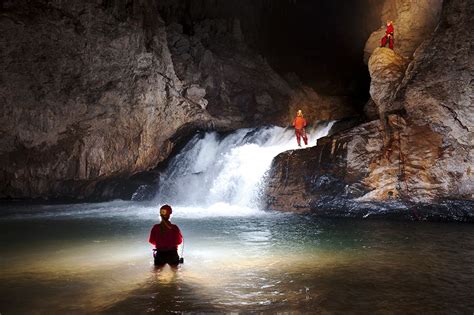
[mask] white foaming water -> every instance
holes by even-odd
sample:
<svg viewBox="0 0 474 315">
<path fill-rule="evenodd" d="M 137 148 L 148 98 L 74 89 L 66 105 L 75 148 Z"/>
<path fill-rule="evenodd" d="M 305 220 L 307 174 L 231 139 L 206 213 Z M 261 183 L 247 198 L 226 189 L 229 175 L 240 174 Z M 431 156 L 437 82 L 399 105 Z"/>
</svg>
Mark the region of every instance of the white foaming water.
<svg viewBox="0 0 474 315">
<path fill-rule="evenodd" d="M 298 148 L 295 137 L 294 130 L 277 127 L 268 127 L 259 129 L 242 129 L 222 138 L 215 132 L 196 135 L 170 163 L 167 169 L 160 178 L 160 188 L 155 199 L 157 203 L 168 203 L 180 207 L 180 216 L 201 216 L 205 213 L 215 216 L 234 216 L 260 214 L 264 211 L 259 210 L 259 196 L 264 186 L 263 180 L 265 175 L 270 168 L 273 158 L 282 152 Z M 316 140 L 327 135 L 334 122 L 308 130 L 309 143 L 307 147 L 316 145 Z"/>
</svg>

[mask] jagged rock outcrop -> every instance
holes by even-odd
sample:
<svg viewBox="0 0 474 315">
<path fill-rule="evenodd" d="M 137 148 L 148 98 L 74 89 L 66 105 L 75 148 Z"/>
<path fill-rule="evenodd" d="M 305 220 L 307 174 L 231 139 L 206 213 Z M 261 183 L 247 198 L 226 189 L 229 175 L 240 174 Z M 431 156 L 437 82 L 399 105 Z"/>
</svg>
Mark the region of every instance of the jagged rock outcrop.
<svg viewBox="0 0 474 315">
<path fill-rule="evenodd" d="M 379 119 L 363 124 L 344 132 L 318 140 L 318 146 L 303 150 L 290 151 L 279 155 L 274 160 L 268 176 L 265 204 L 266 208 L 284 211 L 301 212 L 311 212 L 319 216 L 335 217 L 378 218 L 406 219 L 411 220 L 457 221 L 474 222 L 474 202 L 470 196 L 460 193 L 459 187 L 463 186 L 473 192 L 468 183 L 453 183 L 457 176 L 450 176 L 446 171 L 439 177 L 439 157 L 443 155 L 441 143 L 442 137 L 430 129 L 417 126 L 409 126 L 405 119 L 396 115 L 390 115 L 387 120 L 393 130 L 393 138 L 389 145 L 384 144 L 383 127 Z M 450 186 L 450 191 L 443 190 Z"/>
<path fill-rule="evenodd" d="M 290 211 L 302 211 L 315 210 L 311 205 L 319 200 L 333 199 L 340 195 L 355 198 L 363 195 L 370 190 L 360 180 L 366 177 L 369 173 L 369 164 L 379 153 L 383 145 L 378 120 L 354 128 L 336 136 L 323 138 L 318 140 L 318 145 L 309 149 L 292 151 L 281 154 L 275 158 L 268 178 L 267 191 L 267 206 L 271 209 L 276 209 Z"/>
<path fill-rule="evenodd" d="M 474 221 L 474 175 L 471 168 L 474 163 L 472 74 L 473 70 L 470 42 L 461 39 L 469 37 L 467 26 L 471 24 L 474 11 L 474 5 L 466 0 L 444 1 L 441 23 L 432 38 L 417 50 L 405 73 L 398 70 L 404 69 L 403 62 L 395 63 L 393 71 L 391 62 L 376 63 L 387 50 L 381 49 L 372 55 L 371 67 L 379 69 L 371 72 L 375 79 L 373 97 L 384 114 L 383 118 L 318 141 L 318 146 L 312 149 L 296 151 L 282 154 L 275 159 L 269 178 L 267 205 L 271 208 L 294 211 L 310 210 L 321 215 L 362 217 L 375 216 L 421 219 Z"/>
<path fill-rule="evenodd" d="M 381 28 L 371 34 L 365 45 L 364 52 L 364 59 L 367 64 L 370 56 L 376 47 L 380 47 L 380 39 L 384 36 L 386 27 L 385 26 L 387 20 L 393 20 L 395 29 L 395 51 L 403 57 L 411 59 L 414 52 L 423 41 L 430 38 L 438 23 L 440 18 L 443 0 L 418 1 L 402 0 L 386 0 L 382 9 L 381 22 Z"/>
</svg>

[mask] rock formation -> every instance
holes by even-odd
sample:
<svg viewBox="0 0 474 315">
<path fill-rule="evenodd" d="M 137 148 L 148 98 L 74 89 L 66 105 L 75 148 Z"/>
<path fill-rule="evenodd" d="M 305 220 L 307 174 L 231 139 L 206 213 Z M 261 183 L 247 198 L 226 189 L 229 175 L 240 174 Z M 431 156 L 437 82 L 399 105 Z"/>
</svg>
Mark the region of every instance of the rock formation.
<svg viewBox="0 0 474 315">
<path fill-rule="evenodd" d="M 471 168 L 474 163 L 472 74 L 473 70 L 470 41 L 462 40 L 470 37 L 467 26 L 471 24 L 474 11 L 474 5 L 464 0 L 444 1 L 441 21 L 433 36 L 416 50 L 413 60 L 405 71 L 404 59 L 387 49 L 377 49 L 368 61 L 372 77 L 371 93 L 380 115 L 378 119 L 319 141 L 317 147 L 282 154 L 275 159 L 269 179 L 267 204 L 269 208 L 293 211 L 313 211 L 321 215 L 366 217 L 371 216 L 388 216 L 421 219 L 474 221 L 474 175 Z"/>
</svg>

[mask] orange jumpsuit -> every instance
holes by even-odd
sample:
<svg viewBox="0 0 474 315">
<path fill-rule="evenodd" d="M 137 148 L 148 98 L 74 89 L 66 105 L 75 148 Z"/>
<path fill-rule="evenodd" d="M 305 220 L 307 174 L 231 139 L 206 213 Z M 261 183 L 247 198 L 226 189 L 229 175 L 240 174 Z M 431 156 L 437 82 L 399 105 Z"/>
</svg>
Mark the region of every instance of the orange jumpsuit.
<svg viewBox="0 0 474 315">
<path fill-rule="evenodd" d="M 300 141 L 301 136 L 306 146 L 308 143 L 308 141 L 307 136 L 305 130 L 306 125 L 306 121 L 303 117 L 299 116 L 298 116 L 294 119 L 293 124 L 294 128 L 295 126 L 295 132 L 298 145 L 299 146 L 301 146 Z"/>
</svg>

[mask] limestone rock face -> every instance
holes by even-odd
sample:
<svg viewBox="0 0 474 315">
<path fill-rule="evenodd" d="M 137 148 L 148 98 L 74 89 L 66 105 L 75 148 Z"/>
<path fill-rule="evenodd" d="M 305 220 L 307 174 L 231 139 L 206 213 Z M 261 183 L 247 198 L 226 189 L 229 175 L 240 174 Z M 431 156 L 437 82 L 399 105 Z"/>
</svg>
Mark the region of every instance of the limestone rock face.
<svg viewBox="0 0 474 315">
<path fill-rule="evenodd" d="M 188 89 L 189 99 L 199 104 L 204 108 L 214 117 L 228 120 L 236 128 L 240 126 L 271 124 L 288 125 L 298 109 L 303 109 L 309 121 L 336 119 L 352 115 L 352 105 L 348 99 L 336 96 L 330 97 L 320 95 L 300 82 L 296 83 L 286 81 L 273 70 L 264 59 L 246 46 L 238 19 L 213 19 L 209 18 L 193 24 L 193 30 L 192 35 L 184 33 L 183 27 L 176 23 L 171 23 L 167 28 L 167 36 L 170 47 L 171 56 L 178 76 L 184 87 Z"/>
<path fill-rule="evenodd" d="M 433 36 L 415 51 L 414 58 L 405 71 L 404 59 L 388 49 L 377 49 L 371 57 L 369 64 L 372 79 L 371 94 L 382 118 L 320 140 L 317 147 L 282 154 L 275 159 L 269 178 L 267 206 L 271 208 L 290 211 L 312 211 L 320 215 L 365 217 L 378 216 L 418 219 L 474 221 L 474 175 L 472 169 L 474 162 L 474 143 L 473 138 L 474 120 L 472 82 L 473 67 L 470 42 L 462 39 L 469 38 L 469 29 L 465 26 L 471 24 L 474 11 L 474 4 L 465 0 L 453 0 L 444 2 L 441 22 Z"/>
<path fill-rule="evenodd" d="M 407 113 L 401 118 L 390 117 L 385 134 L 389 139 L 384 148 L 388 157 L 386 163 L 393 163 L 393 157 L 389 153 L 398 155 L 403 172 L 403 184 L 410 199 L 417 201 L 432 201 L 444 198 L 469 199 L 474 198 L 474 177 L 472 173 L 474 151 L 474 115 L 472 82 L 473 67 L 470 42 L 463 40 L 471 35 L 466 26 L 472 23 L 472 14 L 474 14 L 474 5 L 468 1 L 454 0 L 444 2 L 442 18 L 436 32 L 419 47 L 404 76 L 394 75 L 390 85 L 390 77 L 386 78 L 388 89 L 381 88 L 379 83 L 382 72 L 391 72 L 392 64 L 378 64 L 379 71 L 373 71 L 375 60 L 379 58 L 381 48 L 375 50 L 369 61 L 369 67 L 373 81 L 371 85 L 371 96 L 384 116 L 391 111 L 402 109 Z M 380 198 L 388 191 L 380 187 L 389 187 L 379 182 L 377 178 L 370 176 L 367 181 L 373 184 L 374 191 L 366 197 Z M 384 164 L 380 158 L 378 164 Z"/>
<path fill-rule="evenodd" d="M 364 59 L 366 63 L 376 47 L 380 47 L 380 40 L 385 34 L 385 25 L 387 20 L 391 20 L 394 22 L 395 34 L 395 51 L 403 57 L 411 59 L 414 52 L 423 41 L 430 38 L 439 21 L 443 4 L 443 0 L 418 1 L 402 0 L 386 0 L 382 11 L 381 22 L 382 27 L 378 30 L 372 33 L 366 43 L 364 50 Z"/>
<path fill-rule="evenodd" d="M 384 119 L 385 113 L 400 109 L 393 106 L 392 100 L 404 76 L 405 70 L 408 63 L 407 60 L 399 55 L 394 51 L 388 48 L 379 48 L 381 47 L 375 49 L 369 60 L 368 67 L 371 78 L 370 93 L 372 99 L 377 107 L 380 119 Z"/>
<path fill-rule="evenodd" d="M 474 162 L 473 140 L 474 119 L 472 81 L 473 68 L 470 44 L 462 39 L 471 36 L 465 26 L 471 24 L 474 7 L 469 1 L 455 0 L 445 2 L 439 27 L 431 38 L 424 43 L 416 52 L 413 60 L 410 64 L 401 84 L 398 88 L 392 87 L 386 90 L 378 89 L 378 93 L 373 93 L 372 87 L 376 85 L 381 74 L 373 71 L 371 67 L 380 50 L 375 50 L 369 61 L 369 68 L 374 82 L 371 86 L 371 94 L 378 107 L 386 112 L 402 109 L 407 113 L 401 118 L 389 117 L 388 126 L 385 134 L 389 139 L 384 148 L 387 160 L 379 159 L 378 164 L 393 164 L 393 160 L 397 155 L 402 172 L 404 186 L 409 199 L 417 201 L 431 201 L 444 198 L 465 199 L 472 199 L 474 194 L 474 179 L 471 169 Z M 375 190 L 365 197 L 380 199 L 387 191 L 384 187 L 389 187 L 371 174 L 367 180 Z M 391 72 L 390 65 L 380 65 L 381 71 Z M 398 85 L 399 78 L 392 82 Z"/>
</svg>

